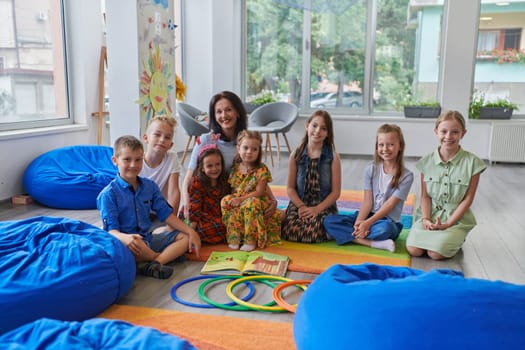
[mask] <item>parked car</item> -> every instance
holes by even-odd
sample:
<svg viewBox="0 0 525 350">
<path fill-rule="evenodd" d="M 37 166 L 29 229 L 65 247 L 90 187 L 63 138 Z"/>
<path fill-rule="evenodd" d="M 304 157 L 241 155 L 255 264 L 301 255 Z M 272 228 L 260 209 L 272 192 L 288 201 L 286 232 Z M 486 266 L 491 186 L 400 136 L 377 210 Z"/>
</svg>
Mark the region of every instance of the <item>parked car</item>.
<svg viewBox="0 0 525 350">
<path fill-rule="evenodd" d="M 324 98 L 332 92 L 312 92 L 310 96 L 310 101 L 313 102 L 315 100 L 323 99 Z"/>
<path fill-rule="evenodd" d="M 363 98 L 361 92 L 351 91 L 345 91 L 343 94 L 342 103 L 341 107 L 357 108 L 361 108 L 363 103 Z M 337 92 L 333 92 L 320 99 L 311 100 L 310 105 L 313 108 L 335 108 L 337 100 Z"/>
</svg>

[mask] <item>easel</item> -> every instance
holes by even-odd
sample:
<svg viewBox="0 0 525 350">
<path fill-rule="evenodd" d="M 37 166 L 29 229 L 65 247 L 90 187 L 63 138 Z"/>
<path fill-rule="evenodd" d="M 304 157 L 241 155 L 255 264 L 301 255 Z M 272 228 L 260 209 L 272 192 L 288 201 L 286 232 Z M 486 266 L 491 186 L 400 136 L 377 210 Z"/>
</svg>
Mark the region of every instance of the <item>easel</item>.
<svg viewBox="0 0 525 350">
<path fill-rule="evenodd" d="M 105 117 L 109 115 L 110 112 L 104 111 L 104 97 L 105 87 L 104 89 L 105 81 L 105 69 L 107 65 L 107 53 L 106 46 L 102 46 L 101 49 L 99 64 L 99 80 L 98 111 L 91 114 L 94 117 L 98 117 L 98 121 L 97 144 L 101 145 L 102 141 L 102 137 L 103 123 Z"/>
</svg>

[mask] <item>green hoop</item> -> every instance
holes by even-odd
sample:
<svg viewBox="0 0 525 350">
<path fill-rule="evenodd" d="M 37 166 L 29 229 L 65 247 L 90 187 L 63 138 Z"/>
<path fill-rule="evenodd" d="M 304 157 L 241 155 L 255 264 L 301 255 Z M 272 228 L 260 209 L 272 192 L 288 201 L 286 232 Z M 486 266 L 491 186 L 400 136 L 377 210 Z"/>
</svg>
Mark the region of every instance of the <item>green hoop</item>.
<svg viewBox="0 0 525 350">
<path fill-rule="evenodd" d="M 280 306 L 275 306 L 259 305 L 251 303 L 246 302 L 238 298 L 234 295 L 232 291 L 234 287 L 240 283 L 248 281 L 274 280 L 278 281 L 287 282 L 292 280 L 287 278 L 278 276 L 262 275 L 257 275 L 253 276 L 249 276 L 237 279 L 229 283 L 226 288 L 226 294 L 234 301 L 238 304 L 247 307 L 252 310 L 259 311 L 280 312 L 287 311 L 286 309 Z"/>
<path fill-rule="evenodd" d="M 252 310 L 246 306 L 238 305 L 233 305 L 222 304 L 212 300 L 206 296 L 205 292 L 205 288 L 210 284 L 220 280 L 224 280 L 227 279 L 231 280 L 233 276 L 220 276 L 213 278 L 209 279 L 201 283 L 198 290 L 198 294 L 201 299 L 205 302 L 215 307 L 227 310 L 234 311 L 247 311 Z M 275 284 L 268 281 L 260 281 L 263 283 L 275 289 Z M 270 306 L 276 304 L 275 300 L 273 300 L 268 303 L 264 306 Z M 241 278 L 239 277 L 233 277 L 236 278 Z"/>
</svg>

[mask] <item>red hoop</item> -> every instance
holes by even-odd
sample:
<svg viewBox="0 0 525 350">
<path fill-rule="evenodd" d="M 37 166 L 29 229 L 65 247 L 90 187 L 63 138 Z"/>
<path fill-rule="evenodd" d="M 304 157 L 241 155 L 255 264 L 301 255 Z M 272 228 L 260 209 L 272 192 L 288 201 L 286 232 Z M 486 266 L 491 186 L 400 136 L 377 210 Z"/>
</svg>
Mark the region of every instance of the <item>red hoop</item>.
<svg viewBox="0 0 525 350">
<path fill-rule="evenodd" d="M 306 290 L 306 284 L 310 284 L 313 280 L 291 280 L 293 281 L 288 281 L 280 284 L 276 286 L 273 290 L 273 297 L 277 304 L 286 310 L 290 312 L 295 313 L 296 312 L 297 304 L 292 305 L 286 302 L 283 297 L 281 293 L 285 288 L 295 285 L 304 290 Z"/>
</svg>

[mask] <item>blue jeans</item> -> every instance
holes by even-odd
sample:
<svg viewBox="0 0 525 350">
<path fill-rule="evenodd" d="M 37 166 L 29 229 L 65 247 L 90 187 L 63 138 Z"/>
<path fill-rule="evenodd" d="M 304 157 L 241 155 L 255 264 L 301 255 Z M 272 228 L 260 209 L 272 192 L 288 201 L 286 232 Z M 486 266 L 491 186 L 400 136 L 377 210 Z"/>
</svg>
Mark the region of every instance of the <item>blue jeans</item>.
<svg viewBox="0 0 525 350">
<path fill-rule="evenodd" d="M 180 232 L 180 231 L 175 230 L 173 231 L 164 232 L 156 234 L 150 234 L 151 239 L 149 240 L 146 239 L 145 241 L 152 250 L 158 253 L 162 252 L 163 250 L 175 241 L 175 239 Z"/>
<path fill-rule="evenodd" d="M 324 218 L 323 225 L 329 236 L 331 236 L 339 246 L 350 242 L 356 238 L 353 235 L 355 222 L 359 213 L 358 211 L 348 215 L 329 215 Z M 366 239 L 378 241 L 390 239 L 395 240 L 397 239 L 403 227 L 402 223 L 395 222 L 388 217 L 383 217 L 375 222 L 370 228 L 370 232 Z M 368 217 L 372 216 L 375 213 L 369 213 Z"/>
</svg>

